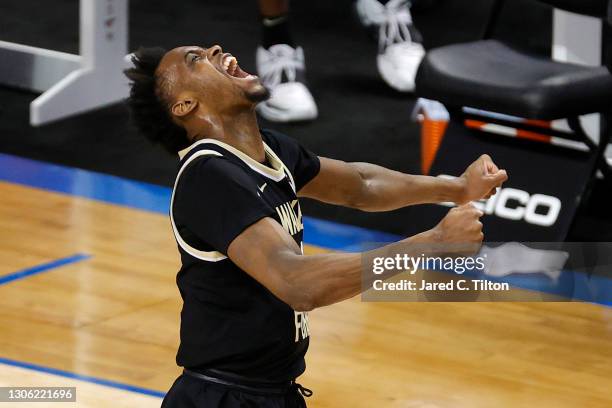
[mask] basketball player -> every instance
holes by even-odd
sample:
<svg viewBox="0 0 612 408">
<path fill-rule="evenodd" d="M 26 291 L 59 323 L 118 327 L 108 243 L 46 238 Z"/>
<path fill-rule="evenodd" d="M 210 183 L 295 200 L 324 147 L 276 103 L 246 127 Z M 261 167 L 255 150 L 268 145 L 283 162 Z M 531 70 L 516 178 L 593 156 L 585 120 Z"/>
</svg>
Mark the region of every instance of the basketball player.
<svg viewBox="0 0 612 408">
<path fill-rule="evenodd" d="M 162 145 L 181 159 L 172 198 L 170 216 L 183 263 L 176 280 L 184 303 L 181 315 L 180 345 L 176 362 L 185 369 L 166 395 L 161 407 L 276 407 L 305 407 L 304 398 L 311 392 L 294 381 L 305 371 L 304 357 L 309 344 L 308 311 L 353 297 L 361 292 L 361 253 L 336 253 L 302 255 L 303 228 L 299 197 L 308 197 L 328 203 L 370 211 L 386 211 L 413 204 L 452 201 L 463 205 L 453 209 L 433 229 L 403 240 L 403 244 L 459 242 L 479 245 L 483 238 L 479 217 L 483 214 L 467 203 L 490 195 L 508 177 L 486 155 L 480 158 L 455 180 L 407 175 L 367 163 L 349 163 L 316 156 L 288 137 L 274 131 L 258 129 L 255 111 L 256 103 L 268 97 L 268 92 L 257 77 L 242 71 L 235 57 L 218 47 L 184 46 L 165 52 L 160 49 L 141 49 L 133 56 L 134 67 L 126 72 L 132 83 L 130 102 L 135 122 L 149 139 Z"/>
</svg>

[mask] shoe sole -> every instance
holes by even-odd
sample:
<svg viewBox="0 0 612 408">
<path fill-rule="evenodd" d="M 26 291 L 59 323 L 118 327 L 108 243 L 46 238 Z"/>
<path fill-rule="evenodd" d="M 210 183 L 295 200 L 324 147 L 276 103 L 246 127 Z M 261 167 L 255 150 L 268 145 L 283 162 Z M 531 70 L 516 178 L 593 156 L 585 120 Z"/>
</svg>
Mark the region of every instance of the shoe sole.
<svg viewBox="0 0 612 408">
<path fill-rule="evenodd" d="M 408 84 L 399 85 L 393 80 L 395 76 L 392 69 L 387 68 L 386 64 L 380 62 L 380 58 L 377 56 L 377 67 L 380 75 L 385 82 L 392 88 L 397 91 L 407 93 L 414 93 L 416 87 L 414 81 L 412 83 Z"/>
</svg>

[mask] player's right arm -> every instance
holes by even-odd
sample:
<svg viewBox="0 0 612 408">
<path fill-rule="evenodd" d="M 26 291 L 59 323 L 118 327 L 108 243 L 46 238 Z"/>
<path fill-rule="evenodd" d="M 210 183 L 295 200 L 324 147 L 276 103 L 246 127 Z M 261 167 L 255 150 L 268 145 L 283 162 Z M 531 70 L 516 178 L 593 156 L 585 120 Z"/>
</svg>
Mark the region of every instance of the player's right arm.
<svg viewBox="0 0 612 408">
<path fill-rule="evenodd" d="M 437 226 L 430 230 L 390 245 L 365 253 L 333 253 L 310 255 L 302 255 L 299 247 L 288 233 L 274 220 L 268 217 L 263 218 L 248 227 L 230 243 L 227 253 L 230 259 L 239 267 L 267 288 L 276 296 L 297 311 L 308 311 L 318 307 L 329 305 L 352 297 L 362 292 L 362 273 L 363 257 L 390 256 L 397 253 L 418 257 L 423 253 L 423 244 L 432 244 L 432 252 L 440 253 L 440 244 L 468 244 L 472 250 L 479 247 L 483 239 L 482 226 L 479 220 L 483 213 L 469 204 L 459 207 L 453 208 Z"/>
</svg>

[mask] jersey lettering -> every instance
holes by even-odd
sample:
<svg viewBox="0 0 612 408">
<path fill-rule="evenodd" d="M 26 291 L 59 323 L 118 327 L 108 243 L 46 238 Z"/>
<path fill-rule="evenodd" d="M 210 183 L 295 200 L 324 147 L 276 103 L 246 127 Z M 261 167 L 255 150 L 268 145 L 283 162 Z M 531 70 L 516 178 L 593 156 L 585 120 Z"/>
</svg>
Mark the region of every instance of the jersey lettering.
<svg viewBox="0 0 612 408">
<path fill-rule="evenodd" d="M 298 233 L 303 230 L 303 225 L 301 209 L 298 200 L 294 200 L 291 202 L 287 202 L 283 204 L 276 207 L 276 211 L 278 215 L 282 225 L 283 229 L 289 233 L 290 235 L 294 235 Z M 295 209 L 297 206 L 297 214 Z"/>
<path fill-rule="evenodd" d="M 295 342 L 297 342 L 301 339 L 305 339 L 309 337 L 308 312 L 294 312 L 295 322 Z"/>
</svg>

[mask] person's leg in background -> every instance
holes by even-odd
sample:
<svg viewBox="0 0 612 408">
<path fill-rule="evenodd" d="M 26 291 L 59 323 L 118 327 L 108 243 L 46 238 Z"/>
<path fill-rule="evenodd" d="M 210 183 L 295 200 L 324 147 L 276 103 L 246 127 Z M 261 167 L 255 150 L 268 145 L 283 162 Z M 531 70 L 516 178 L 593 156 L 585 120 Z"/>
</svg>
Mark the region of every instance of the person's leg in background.
<svg viewBox="0 0 612 408">
<path fill-rule="evenodd" d="M 290 122 L 316 119 L 317 115 L 317 107 L 313 98 L 305 83 L 305 63 L 303 49 L 295 44 L 291 34 L 289 23 L 289 0 L 258 0 L 261 20 L 262 36 L 262 44 L 257 50 L 256 59 L 257 71 L 263 83 L 271 91 L 271 97 L 266 101 L 259 104 L 257 108 L 260 115 L 271 121 L 278 122 Z"/>
<path fill-rule="evenodd" d="M 256 61 L 258 74 L 271 93 L 270 99 L 258 105 L 258 112 L 266 119 L 276 122 L 290 122 L 316 119 L 318 113 L 316 104 L 305 82 L 305 63 L 303 49 L 295 44 L 290 28 L 289 9 L 289 0 L 258 0 L 261 20 L 262 44 L 257 50 Z M 407 92 L 414 92 L 414 82 L 418 67 L 425 54 L 420 34 L 413 24 L 410 9 L 412 2 L 408 0 L 355 0 L 355 8 L 361 24 L 370 31 L 379 44 L 376 60 L 379 73 L 387 84 L 398 91 Z"/>
<path fill-rule="evenodd" d="M 377 39 L 379 46 L 377 58 L 377 65 L 379 73 L 387 84 L 398 91 L 407 92 L 414 92 L 416 72 L 425 52 L 422 43 L 422 37 L 414 26 L 410 12 L 411 0 L 355 0 L 355 7 L 360 21 L 373 35 Z"/>
</svg>

